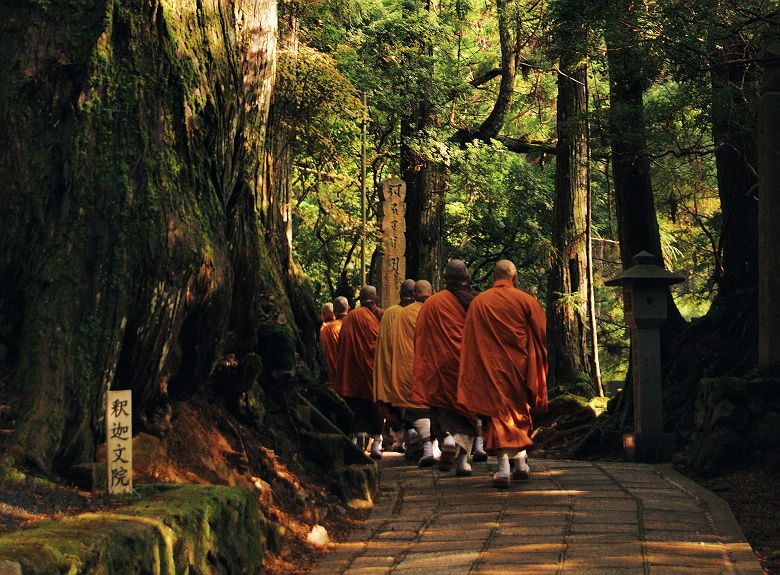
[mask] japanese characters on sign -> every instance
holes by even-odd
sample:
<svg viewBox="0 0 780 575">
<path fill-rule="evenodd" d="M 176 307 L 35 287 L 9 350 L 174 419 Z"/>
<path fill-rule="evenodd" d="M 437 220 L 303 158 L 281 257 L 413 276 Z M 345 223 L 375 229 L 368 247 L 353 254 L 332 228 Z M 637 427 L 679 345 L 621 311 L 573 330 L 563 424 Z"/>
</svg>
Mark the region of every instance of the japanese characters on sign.
<svg viewBox="0 0 780 575">
<path fill-rule="evenodd" d="M 107 482 L 109 494 L 131 493 L 133 489 L 132 442 L 132 394 L 130 390 L 112 391 L 107 392 L 106 409 L 107 453 L 107 469 L 108 473 Z"/>
<path fill-rule="evenodd" d="M 405 279 L 406 269 L 405 253 L 406 249 L 405 227 L 405 207 L 406 185 L 402 179 L 394 177 L 382 182 L 384 200 L 381 207 L 382 220 L 381 225 L 381 250 L 382 254 L 379 267 L 379 284 L 380 298 L 383 306 L 387 307 L 399 303 L 399 285 Z"/>
</svg>

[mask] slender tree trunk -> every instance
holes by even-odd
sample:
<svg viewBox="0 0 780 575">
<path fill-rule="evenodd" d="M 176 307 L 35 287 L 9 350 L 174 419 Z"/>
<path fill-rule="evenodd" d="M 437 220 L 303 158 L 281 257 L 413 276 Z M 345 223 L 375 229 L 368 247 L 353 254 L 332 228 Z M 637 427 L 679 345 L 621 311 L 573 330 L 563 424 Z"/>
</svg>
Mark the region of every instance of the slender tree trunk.
<svg viewBox="0 0 780 575">
<path fill-rule="evenodd" d="M 624 269 L 631 267 L 633 256 L 643 250 L 655 255 L 657 265 L 664 267 L 659 228 L 654 203 L 645 129 L 643 95 L 647 82 L 646 60 L 649 56 L 643 50 L 637 32 L 639 12 L 642 8 L 638 0 L 620 0 L 612 4 L 605 32 L 610 83 L 610 109 L 609 116 L 617 222 L 621 260 Z M 668 291 L 668 319 L 664 326 L 663 345 L 668 350 L 673 344 L 672 340 L 686 324 Z"/>
<path fill-rule="evenodd" d="M 780 19 L 776 18 L 766 36 L 766 46 L 762 93 L 760 103 L 760 134 L 759 138 L 760 160 L 759 251 L 759 343 L 758 348 L 759 366 L 765 373 L 780 374 L 780 297 L 780 260 L 775 253 L 780 242 L 780 159 Z"/>
<path fill-rule="evenodd" d="M 557 114 L 558 138 L 556 162 L 556 189 L 553 219 L 553 258 L 549 279 L 547 314 L 548 318 L 549 377 L 553 386 L 574 382 L 582 373 L 596 380 L 589 322 L 588 244 L 587 239 L 588 195 L 587 90 L 587 67 L 582 54 L 576 52 L 576 46 L 561 55 L 558 82 Z"/>
<path fill-rule="evenodd" d="M 514 95 L 514 87 L 517 69 L 517 55 L 512 30 L 512 24 L 515 20 L 511 8 L 512 0 L 497 0 L 496 5 L 501 53 L 501 77 L 498 94 L 491 112 L 476 132 L 475 137 L 487 141 L 496 137 L 502 128 Z"/>
<path fill-rule="evenodd" d="M 407 276 L 414 279 L 428 279 L 437 290 L 442 263 L 441 259 L 444 204 L 447 186 L 446 176 L 442 167 L 416 150 L 412 144 L 415 138 L 423 136 L 427 128 L 434 127 L 437 121 L 433 103 L 430 98 L 431 90 L 425 88 L 433 82 L 433 47 L 429 45 L 420 45 L 420 53 L 428 59 L 430 68 L 416 87 L 403 87 L 414 91 L 415 95 L 410 109 L 401 110 L 400 172 L 407 186 L 406 197 L 406 264 Z M 407 0 L 403 8 L 409 14 L 415 14 L 418 8 L 417 1 Z"/>
</svg>

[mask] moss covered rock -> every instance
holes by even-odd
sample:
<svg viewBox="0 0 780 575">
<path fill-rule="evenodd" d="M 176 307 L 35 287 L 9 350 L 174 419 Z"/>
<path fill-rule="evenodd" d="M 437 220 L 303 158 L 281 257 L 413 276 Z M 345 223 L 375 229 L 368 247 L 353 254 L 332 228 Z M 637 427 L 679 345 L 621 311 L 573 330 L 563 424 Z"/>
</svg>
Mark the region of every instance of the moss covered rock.
<svg viewBox="0 0 780 575">
<path fill-rule="evenodd" d="M 267 525 L 258 508 L 254 496 L 244 489 L 198 485 L 161 486 L 139 486 L 140 500 L 109 513 L 90 513 L 58 521 L 45 522 L 33 528 L 0 537 L 0 562 L 18 563 L 25 574 L 77 573 L 102 575 L 136 573 L 172 574 L 179 573 L 221 574 L 257 574 L 262 564 Z"/>
<path fill-rule="evenodd" d="M 258 328 L 258 347 L 267 373 L 277 370 L 291 370 L 295 367 L 296 359 L 296 340 L 294 332 L 289 324 L 280 325 L 271 321 L 261 322 Z"/>
<path fill-rule="evenodd" d="M 745 440 L 741 434 L 728 427 L 719 427 L 710 433 L 698 435 L 689 447 L 688 462 L 693 469 L 705 475 L 716 475 L 740 462 L 746 457 L 747 453 L 745 448 L 746 444 Z"/>
</svg>

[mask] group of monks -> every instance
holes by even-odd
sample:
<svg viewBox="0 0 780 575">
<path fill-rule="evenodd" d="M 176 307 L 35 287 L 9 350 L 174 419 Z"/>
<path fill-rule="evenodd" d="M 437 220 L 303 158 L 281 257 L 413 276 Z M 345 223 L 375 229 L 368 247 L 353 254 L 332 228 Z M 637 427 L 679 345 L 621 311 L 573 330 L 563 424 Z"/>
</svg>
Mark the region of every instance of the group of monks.
<svg viewBox="0 0 780 575">
<path fill-rule="evenodd" d="M 512 480 L 527 481 L 530 477 L 526 451 L 532 444 L 532 409 L 543 412 L 547 410 L 547 378 L 546 319 L 542 307 L 533 296 L 517 287 L 517 270 L 510 260 L 501 260 L 495 265 L 493 286 L 480 294 L 472 289 L 467 266 L 462 260 L 454 259 L 448 262 L 443 276 L 447 287 L 436 294 L 427 280 L 405 280 L 400 287 L 400 303 L 383 310 L 376 305 L 376 288 L 364 285 L 359 294 L 360 307 L 352 311 L 343 296 L 323 306 L 320 337 L 327 360 L 330 384 L 354 412 L 352 431 L 354 441 L 363 433 L 371 437 L 370 457 L 382 459 L 382 435 L 385 424 L 390 426 L 394 450 L 418 440 L 422 445 L 422 454 L 417 464 L 423 467 L 436 465 L 435 450 L 440 452 L 437 466 L 442 472 L 455 468 L 456 476 L 471 476 L 470 453 L 475 461 L 486 460 L 488 453 L 497 455 L 498 469 L 491 479 L 495 487 L 508 487 Z"/>
</svg>

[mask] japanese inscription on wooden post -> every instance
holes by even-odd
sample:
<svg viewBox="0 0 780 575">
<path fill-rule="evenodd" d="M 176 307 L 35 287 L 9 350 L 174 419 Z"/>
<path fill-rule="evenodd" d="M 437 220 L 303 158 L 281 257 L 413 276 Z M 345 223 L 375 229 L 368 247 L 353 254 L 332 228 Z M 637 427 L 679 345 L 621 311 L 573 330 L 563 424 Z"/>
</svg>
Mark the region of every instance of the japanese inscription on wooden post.
<svg viewBox="0 0 780 575">
<path fill-rule="evenodd" d="M 109 494 L 116 494 L 131 493 L 133 488 L 132 443 L 132 394 L 130 390 L 108 391 L 107 396 L 106 426 L 107 432 L 107 469 L 108 473 L 107 482 Z"/>
<path fill-rule="evenodd" d="M 405 207 L 406 185 L 402 179 L 393 177 L 382 182 L 384 200 L 381 207 L 382 220 L 381 229 L 381 257 L 379 265 L 379 288 L 381 303 L 385 308 L 399 303 L 399 288 L 401 283 L 405 278 L 406 270 Z"/>
</svg>

